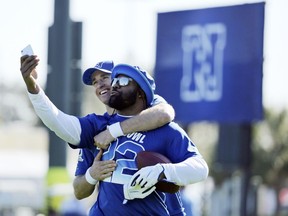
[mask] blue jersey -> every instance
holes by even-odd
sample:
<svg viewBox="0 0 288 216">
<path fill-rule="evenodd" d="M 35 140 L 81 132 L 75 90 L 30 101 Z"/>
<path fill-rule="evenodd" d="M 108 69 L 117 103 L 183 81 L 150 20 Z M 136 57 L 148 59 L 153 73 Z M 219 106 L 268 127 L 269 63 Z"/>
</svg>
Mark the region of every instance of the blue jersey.
<svg viewBox="0 0 288 216">
<path fill-rule="evenodd" d="M 166 193 L 165 202 L 167 206 L 168 210 L 170 216 L 183 216 L 185 215 L 183 211 L 184 210 L 181 197 L 181 192 L 176 192 L 178 193 Z M 87 169 L 92 166 L 95 156 L 91 150 L 84 148 L 79 150 L 78 161 L 75 173 L 75 176 L 84 175 Z M 93 215 L 92 211 L 91 210 L 91 215 Z"/>
<path fill-rule="evenodd" d="M 169 215 L 167 204 L 173 208 L 173 204 L 168 204 L 168 202 L 180 201 L 180 196 L 176 194 L 171 198 L 167 201 L 167 194 L 157 191 L 143 199 L 137 199 L 131 200 L 124 204 L 122 203 L 124 199 L 123 190 L 123 184 L 129 182 L 130 178 L 137 170 L 135 159 L 139 151 L 152 151 L 160 153 L 164 155 L 170 159 L 172 163 L 176 163 L 181 162 L 190 157 L 199 155 L 198 151 L 196 147 L 189 138 L 183 129 L 179 127 L 176 123 L 171 122 L 163 127 L 149 131 L 133 133 L 120 137 L 111 143 L 110 147 L 103 154 L 102 160 L 115 160 L 117 164 L 116 170 L 113 172 L 112 176 L 100 182 L 99 187 L 99 192 L 97 201 L 90 210 L 90 215 L 138 215 Z M 99 152 L 93 143 L 93 138 L 96 133 L 99 124 L 90 124 L 98 121 L 98 115 L 90 115 L 80 120 L 82 130 L 80 148 L 87 148 L 94 156 Z M 113 123 L 125 120 L 125 118 L 118 115 L 112 115 L 108 120 L 108 125 Z"/>
</svg>

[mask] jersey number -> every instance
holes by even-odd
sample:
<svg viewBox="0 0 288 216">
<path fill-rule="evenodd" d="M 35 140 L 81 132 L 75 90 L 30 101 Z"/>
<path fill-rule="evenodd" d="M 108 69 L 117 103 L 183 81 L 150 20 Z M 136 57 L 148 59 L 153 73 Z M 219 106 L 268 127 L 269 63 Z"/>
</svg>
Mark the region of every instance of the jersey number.
<svg viewBox="0 0 288 216">
<path fill-rule="evenodd" d="M 137 143 L 130 140 L 128 140 L 118 145 L 118 138 L 116 141 L 112 143 L 108 149 L 103 155 L 103 160 L 115 160 L 117 165 L 116 169 L 113 173 L 111 177 L 104 179 L 103 181 L 116 183 L 121 184 L 123 184 L 128 183 L 131 177 L 137 170 L 137 168 L 135 160 L 138 152 L 143 151 L 145 150 L 143 146 Z"/>
</svg>

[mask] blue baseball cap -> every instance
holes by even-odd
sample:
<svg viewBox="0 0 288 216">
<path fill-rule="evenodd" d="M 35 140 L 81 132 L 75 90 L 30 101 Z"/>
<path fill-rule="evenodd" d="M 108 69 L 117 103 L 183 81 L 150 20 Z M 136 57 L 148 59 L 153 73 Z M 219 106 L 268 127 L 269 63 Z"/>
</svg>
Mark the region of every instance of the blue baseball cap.
<svg viewBox="0 0 288 216">
<path fill-rule="evenodd" d="M 112 73 L 111 77 L 112 79 L 116 77 L 121 74 L 121 75 L 125 75 L 130 77 L 131 78 L 136 82 L 137 82 L 140 87 L 144 92 L 146 96 L 147 101 L 147 105 L 150 106 L 152 103 L 154 96 L 154 91 L 156 87 L 155 82 L 152 76 L 144 70 L 137 66 L 133 66 L 126 64 L 118 64 L 112 69 Z"/>
<path fill-rule="evenodd" d="M 113 72 L 111 72 L 114 66 L 114 65 L 113 61 L 101 61 L 103 62 L 98 62 L 93 68 L 89 68 L 83 73 L 82 80 L 86 85 L 92 85 L 92 81 L 91 76 L 95 71 L 96 70 L 98 70 L 107 73 L 111 74 Z"/>
</svg>

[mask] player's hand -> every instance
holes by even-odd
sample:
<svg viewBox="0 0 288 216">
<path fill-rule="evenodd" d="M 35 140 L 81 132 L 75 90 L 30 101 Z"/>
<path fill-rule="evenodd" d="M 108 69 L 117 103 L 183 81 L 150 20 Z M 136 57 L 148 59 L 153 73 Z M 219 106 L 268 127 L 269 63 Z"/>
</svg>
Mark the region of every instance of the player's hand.
<svg viewBox="0 0 288 216">
<path fill-rule="evenodd" d="M 94 137 L 94 145 L 98 147 L 103 149 L 107 149 L 109 146 L 111 142 L 115 140 L 110 133 L 108 129 L 107 129 L 103 131 L 98 134 Z"/>
<path fill-rule="evenodd" d="M 95 179 L 99 181 L 111 176 L 116 167 L 116 162 L 113 160 L 101 161 L 101 158 L 103 154 L 103 150 L 101 148 L 98 154 L 97 154 L 91 167 L 90 168 L 90 175 Z"/>
<path fill-rule="evenodd" d="M 131 185 L 138 185 L 142 188 L 149 188 L 153 186 L 160 180 L 164 178 L 164 169 L 162 165 L 161 164 L 157 164 L 153 166 L 151 166 L 143 167 L 133 175 L 129 183 Z"/>
<path fill-rule="evenodd" d="M 36 55 L 30 55 L 32 56 L 25 55 L 21 57 L 20 62 L 21 66 L 20 69 L 22 76 L 27 88 L 30 93 L 38 93 L 39 91 L 39 89 L 36 83 L 37 75 L 37 73 L 36 68 L 39 63 L 39 60 Z"/>
<path fill-rule="evenodd" d="M 138 185 L 132 185 L 128 183 L 129 184 L 124 184 L 123 189 L 124 196 L 125 200 L 142 199 L 146 197 L 152 193 L 154 190 L 155 192 L 156 187 L 154 186 L 147 189 L 148 188 L 142 188 Z"/>
</svg>

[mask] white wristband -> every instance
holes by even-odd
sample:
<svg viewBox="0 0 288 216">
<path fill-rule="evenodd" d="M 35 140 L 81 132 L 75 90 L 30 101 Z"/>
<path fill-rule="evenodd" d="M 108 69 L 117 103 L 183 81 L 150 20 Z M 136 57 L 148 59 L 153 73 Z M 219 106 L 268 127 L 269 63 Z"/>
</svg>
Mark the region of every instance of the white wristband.
<svg viewBox="0 0 288 216">
<path fill-rule="evenodd" d="M 108 129 L 112 137 L 116 139 L 117 137 L 124 136 L 124 134 L 121 127 L 120 122 L 118 122 L 113 124 L 109 126 L 108 125 Z"/>
<path fill-rule="evenodd" d="M 91 175 L 89 171 L 90 171 L 90 168 L 88 168 L 85 174 L 85 178 L 88 183 L 92 185 L 96 185 L 98 181 L 99 180 L 94 179 Z"/>
</svg>

